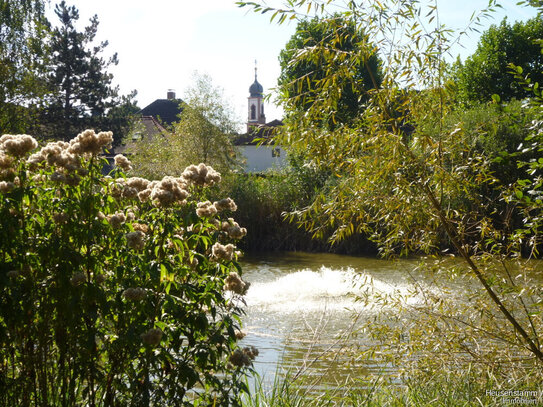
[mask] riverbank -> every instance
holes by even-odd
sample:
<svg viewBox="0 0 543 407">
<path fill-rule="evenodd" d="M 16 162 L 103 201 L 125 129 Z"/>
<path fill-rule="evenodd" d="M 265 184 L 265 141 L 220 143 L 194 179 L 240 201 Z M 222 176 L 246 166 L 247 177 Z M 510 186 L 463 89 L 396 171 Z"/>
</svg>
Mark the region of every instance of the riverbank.
<svg viewBox="0 0 543 407">
<path fill-rule="evenodd" d="M 314 232 L 301 227 L 295 219 L 289 219 L 285 216 L 310 204 L 317 193 L 329 182 L 329 175 L 301 167 L 292 166 L 282 171 L 271 171 L 264 174 L 226 174 L 215 194 L 221 196 L 229 196 L 237 203 L 236 221 L 247 229 L 247 234 L 238 245 L 241 249 L 248 252 L 275 251 L 296 251 L 330 253 L 354 255 L 378 255 L 377 246 L 362 234 L 355 234 L 333 245 L 329 240 L 332 230 L 325 231 L 322 237 L 316 239 Z"/>
<path fill-rule="evenodd" d="M 315 384 L 312 378 L 303 377 L 293 382 L 292 377 L 286 376 L 276 380 L 271 388 L 266 388 L 261 379 L 256 377 L 254 386 L 257 390 L 243 401 L 245 407 L 285 407 L 289 406 L 306 407 L 342 406 L 373 407 L 402 407 L 406 406 L 417 407 L 494 407 L 510 405 L 524 405 L 539 406 L 543 405 L 543 393 L 538 382 L 528 375 L 513 382 L 503 382 L 496 377 L 496 373 L 491 367 L 482 369 L 469 369 L 453 372 L 436 372 L 432 379 L 416 378 L 401 386 L 392 385 L 378 379 L 372 382 L 363 382 L 355 380 L 351 383 L 344 383 L 332 388 L 322 389 L 317 392 L 309 391 Z"/>
</svg>

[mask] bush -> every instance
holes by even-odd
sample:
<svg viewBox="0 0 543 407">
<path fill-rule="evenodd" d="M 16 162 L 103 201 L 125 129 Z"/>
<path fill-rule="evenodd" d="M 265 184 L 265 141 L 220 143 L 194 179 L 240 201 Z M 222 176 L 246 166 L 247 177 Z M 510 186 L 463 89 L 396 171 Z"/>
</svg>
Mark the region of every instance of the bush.
<svg viewBox="0 0 543 407">
<path fill-rule="evenodd" d="M 233 220 L 220 222 L 236 209 L 233 201 L 198 202 L 208 186 L 220 181 L 220 174 L 203 164 L 188 167 L 180 178 L 167 177 L 151 182 L 141 178 L 126 178 L 120 169 L 116 179 L 100 176 L 102 164 L 97 155 L 113 140 L 110 132 L 95 133 L 89 129 L 68 143 L 51 143 L 29 156 L 38 145 L 32 137 L 6 135 L 0 138 L 0 291 L 0 404 L 24 406 L 127 405 L 238 405 L 240 393 L 246 390 L 242 377 L 257 352 L 236 349 L 236 331 L 239 327 L 241 310 L 235 301 L 249 286 L 239 278 L 238 253 L 231 241 L 246 234 Z M 118 155 L 115 163 L 126 171 L 131 162 Z"/>
<path fill-rule="evenodd" d="M 297 221 L 296 212 L 311 203 L 315 195 L 325 191 L 327 183 L 334 181 L 328 172 L 303 166 L 301 157 L 290 157 L 289 168 L 279 171 L 270 171 L 264 174 L 231 174 L 226 177 L 215 194 L 219 196 L 231 196 L 239 205 L 239 215 L 236 219 L 250 231 L 243 241 L 243 249 L 250 251 L 277 251 L 282 250 L 291 251 L 295 250 L 321 252 L 348 253 L 348 254 L 375 253 L 375 248 L 364 235 L 355 235 L 333 246 L 328 239 L 333 231 L 326 229 L 318 239 L 313 230 L 305 230 Z"/>
</svg>

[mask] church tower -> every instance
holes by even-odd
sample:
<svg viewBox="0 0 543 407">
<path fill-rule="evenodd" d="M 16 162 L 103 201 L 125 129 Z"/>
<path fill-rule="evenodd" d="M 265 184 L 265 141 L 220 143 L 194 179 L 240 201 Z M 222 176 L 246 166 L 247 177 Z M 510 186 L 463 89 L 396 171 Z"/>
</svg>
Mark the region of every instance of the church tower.
<svg viewBox="0 0 543 407">
<path fill-rule="evenodd" d="M 266 120 L 264 112 L 263 97 L 263 89 L 262 85 L 258 82 L 257 77 L 257 73 L 256 60 L 255 62 L 255 79 L 254 83 L 250 86 L 249 91 L 250 95 L 248 98 L 248 111 L 247 132 L 249 133 L 252 127 L 259 125 L 265 124 Z"/>
</svg>

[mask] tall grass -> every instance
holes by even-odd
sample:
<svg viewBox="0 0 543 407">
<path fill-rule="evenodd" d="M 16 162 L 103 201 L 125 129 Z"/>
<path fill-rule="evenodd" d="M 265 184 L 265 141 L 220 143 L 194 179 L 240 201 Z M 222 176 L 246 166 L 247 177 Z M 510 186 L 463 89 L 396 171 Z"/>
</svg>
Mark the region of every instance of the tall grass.
<svg viewBox="0 0 543 407">
<path fill-rule="evenodd" d="M 422 407 L 431 406 L 435 407 L 500 406 L 510 404 L 515 405 L 543 405 L 543 398 L 541 394 L 541 372 L 527 370 L 524 377 L 513 380 L 507 380 L 494 368 L 478 368 L 474 366 L 469 366 L 460 371 L 450 371 L 434 372 L 425 377 L 421 376 L 407 379 L 403 385 L 393 384 L 383 376 L 365 380 L 361 378 L 337 387 L 316 392 L 308 383 L 314 380 L 307 376 L 302 377 L 298 380 L 292 381 L 292 375 L 276 375 L 271 387 L 259 376 L 252 376 L 254 390 L 242 404 L 247 407 L 319 407 L 330 406 L 395 407 L 405 406 Z M 507 391 L 516 391 L 518 395 L 507 395 Z"/>
<path fill-rule="evenodd" d="M 300 170 L 290 168 L 280 171 L 270 171 L 264 174 L 231 174 L 224 178 L 217 196 L 230 196 L 237 204 L 236 220 L 249 231 L 240 247 L 247 251 L 295 251 L 328 252 L 347 254 L 376 254 L 375 245 L 364 236 L 358 234 L 336 245 L 331 245 L 327 240 L 327 235 L 322 239 L 313 239 L 311 231 L 307 231 L 295 222 L 285 218 L 286 213 L 296 211 L 310 204 L 315 194 L 319 192 L 323 184 L 323 176 L 311 176 Z"/>
</svg>

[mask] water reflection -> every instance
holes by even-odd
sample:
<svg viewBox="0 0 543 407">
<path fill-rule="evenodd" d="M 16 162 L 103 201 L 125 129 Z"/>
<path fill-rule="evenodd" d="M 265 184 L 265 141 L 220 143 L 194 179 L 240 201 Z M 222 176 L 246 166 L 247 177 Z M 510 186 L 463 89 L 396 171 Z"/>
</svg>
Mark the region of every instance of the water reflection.
<svg viewBox="0 0 543 407">
<path fill-rule="evenodd" d="M 359 377 L 369 372 L 383 373 L 390 370 L 389 366 L 353 360 L 350 350 L 357 346 L 363 346 L 364 339 L 352 339 L 349 334 L 375 312 L 370 305 L 354 301 L 370 289 L 391 294 L 408 295 L 409 287 L 405 271 L 412 271 L 418 261 L 405 260 L 398 262 L 387 261 L 370 258 L 325 254 L 295 253 L 270 253 L 256 257 L 248 256 L 243 260 L 244 279 L 251 282 L 251 287 L 245 299 L 247 303 L 244 330 L 248 335 L 242 341 L 242 346 L 251 345 L 256 346 L 260 352 L 254 367 L 260 375 L 271 382 L 277 371 L 289 371 L 293 374 L 301 369 L 307 368 L 305 373 L 323 378 L 321 386 L 336 386 L 338 381 L 350 377 Z M 354 323 L 354 315 L 358 315 L 358 321 Z"/>
<path fill-rule="evenodd" d="M 294 253 L 272 253 L 246 257 L 243 262 L 244 279 L 253 283 L 246 297 L 247 304 L 243 327 L 247 334 L 241 346 L 252 345 L 260 349 L 260 354 L 255 363 L 255 370 L 271 383 L 276 373 L 289 370 L 292 375 L 303 369 L 305 376 L 322 378 L 316 389 L 333 388 L 350 378 L 364 378 L 370 373 L 384 375 L 392 379 L 396 371 L 393 366 L 377 362 L 370 357 L 359 357 L 372 344 L 367 334 L 351 336 L 350 333 L 369 323 L 368 330 L 377 327 L 373 320 L 379 311 L 390 317 L 391 323 L 401 327 L 406 323 L 416 326 L 418 322 L 414 307 L 431 311 L 442 299 L 451 306 L 452 315 L 463 316 L 466 311 L 474 311 L 473 295 L 482 290 L 478 281 L 460 259 L 448 258 L 422 263 L 421 259 L 390 261 L 371 258 L 326 254 Z M 543 262 L 531 260 L 518 264 L 510 260 L 506 264 L 508 273 L 517 279 L 521 278 L 523 287 L 540 287 L 543 277 Z M 503 275 L 504 269 L 502 263 L 485 264 L 487 272 L 497 276 Z M 388 297 L 398 301 L 393 306 L 375 306 L 375 299 Z M 501 316 L 491 305 L 489 311 L 497 318 L 495 323 L 501 326 Z M 405 313 L 398 313 L 397 305 L 415 317 L 406 322 Z M 366 295 L 371 299 L 367 303 L 355 300 Z M 401 333 L 401 343 L 410 339 Z"/>
</svg>

